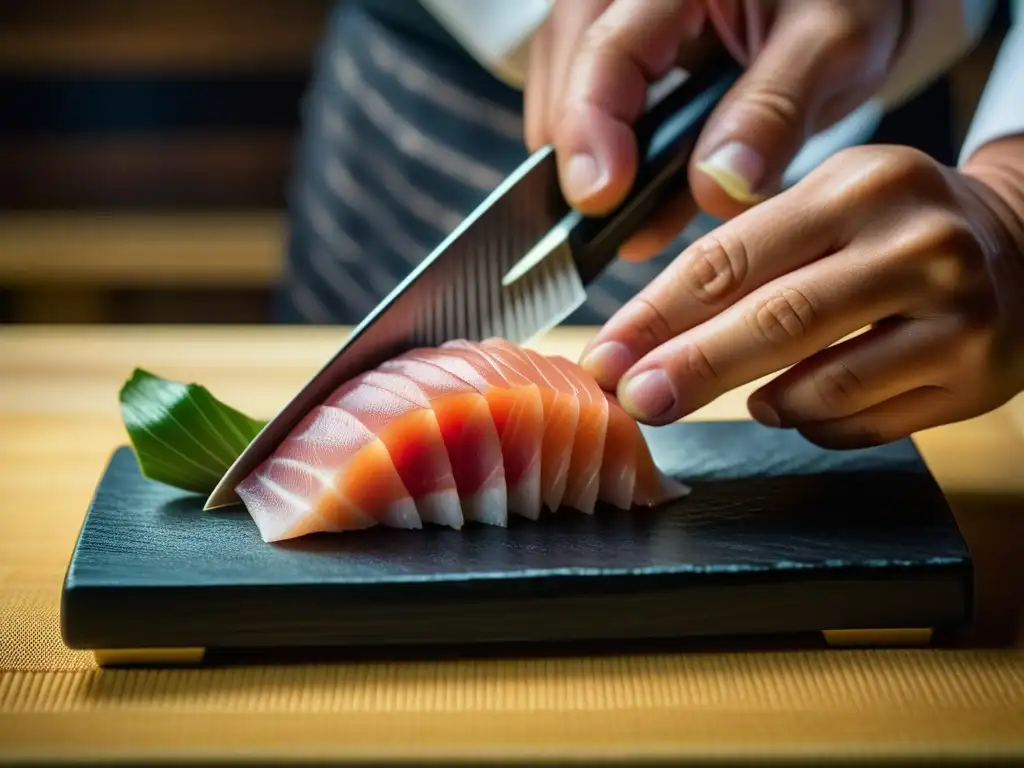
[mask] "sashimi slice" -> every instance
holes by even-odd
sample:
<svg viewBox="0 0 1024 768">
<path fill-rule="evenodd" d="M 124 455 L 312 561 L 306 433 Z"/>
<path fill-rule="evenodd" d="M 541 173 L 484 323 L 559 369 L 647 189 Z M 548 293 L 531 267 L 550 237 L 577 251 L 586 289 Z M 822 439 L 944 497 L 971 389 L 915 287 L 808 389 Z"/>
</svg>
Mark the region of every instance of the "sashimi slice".
<svg viewBox="0 0 1024 768">
<path fill-rule="evenodd" d="M 277 541 L 311 533 L 360 529 L 380 524 L 398 528 L 421 528 L 422 524 L 413 501 L 397 472 L 385 444 L 354 416 L 341 408 L 323 405 L 313 408 L 272 455 L 237 486 L 237 492 L 256 524 L 264 541 Z"/>
<path fill-rule="evenodd" d="M 415 503 L 422 521 L 458 528 L 462 527 L 464 520 L 452 468 L 435 414 L 425 393 L 412 382 L 399 376 L 371 372 L 358 377 L 340 388 L 326 400 L 326 404 L 342 408 L 355 416 L 384 443 L 405 486 Z"/>
<path fill-rule="evenodd" d="M 420 360 L 456 377 L 475 389 L 486 401 L 501 444 L 509 513 L 536 519 L 541 513 L 541 441 L 544 425 L 543 406 L 535 384 L 528 390 L 512 387 L 490 362 L 471 351 L 449 348 L 419 349 L 409 353 L 410 358 Z"/>
<path fill-rule="evenodd" d="M 549 360 L 561 371 L 576 389 L 580 405 L 580 414 L 571 459 L 563 506 L 569 506 L 592 515 L 599 496 L 601 467 L 608 424 L 608 402 L 604 393 L 593 378 L 575 364 L 560 356 L 550 356 Z"/>
<path fill-rule="evenodd" d="M 483 345 L 497 359 L 509 365 L 519 365 L 527 378 L 533 378 L 538 381 L 542 401 L 545 428 L 542 443 L 541 483 L 543 504 L 551 511 L 558 511 L 564 497 L 579 416 L 580 407 L 575 388 L 549 360 L 532 350 L 520 348 L 504 339 L 494 338 L 483 341 Z"/>
<path fill-rule="evenodd" d="M 430 400 L 446 448 L 465 519 L 501 526 L 507 525 L 507 492 L 501 446 L 487 400 L 465 382 L 430 363 L 410 358 L 408 353 L 379 365 L 377 371 L 402 376 L 417 384 Z"/>
<path fill-rule="evenodd" d="M 646 440 L 638 424 L 630 419 L 635 436 L 636 454 L 636 483 L 633 495 L 633 504 L 637 506 L 654 507 L 683 497 L 691 493 L 691 488 L 685 484 L 664 474 L 655 463 Z"/>
<path fill-rule="evenodd" d="M 418 352 L 418 358 L 434 363 L 473 386 L 487 399 L 501 443 L 508 496 L 508 512 L 536 520 L 542 511 L 541 469 L 544 427 L 544 412 L 540 389 L 534 381 L 496 359 L 478 344 L 456 341 L 444 344 L 438 349 Z"/>
<path fill-rule="evenodd" d="M 579 366 L 562 357 L 546 357 L 499 338 L 483 342 L 453 341 L 436 348 L 412 350 L 348 381 L 314 409 L 285 438 L 273 454 L 235 488 L 267 542 L 320 532 L 349 531 L 378 525 L 419 529 L 426 521 L 460 528 L 466 520 L 504 526 L 510 513 L 536 519 L 543 509 L 573 508 L 589 514 L 602 502 L 622 509 L 657 506 L 688 494 L 689 487 L 665 475 L 656 465 L 639 424 Z"/>
<path fill-rule="evenodd" d="M 635 491 L 638 451 L 636 422 L 631 418 L 612 395 L 604 393 L 608 406 L 608 424 L 599 482 L 599 497 L 602 501 L 624 510 L 632 508 Z"/>
</svg>

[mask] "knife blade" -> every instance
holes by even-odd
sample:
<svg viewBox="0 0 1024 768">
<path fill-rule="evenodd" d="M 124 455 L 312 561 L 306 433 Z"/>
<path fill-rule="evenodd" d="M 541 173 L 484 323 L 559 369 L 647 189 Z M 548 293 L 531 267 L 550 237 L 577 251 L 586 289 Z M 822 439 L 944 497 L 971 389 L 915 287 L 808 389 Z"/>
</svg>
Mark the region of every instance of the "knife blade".
<svg viewBox="0 0 1024 768">
<path fill-rule="evenodd" d="M 663 200 L 685 188 L 687 163 L 701 128 L 714 106 L 740 74 L 739 66 L 723 53 L 712 57 L 699 69 L 656 100 L 635 126 L 641 163 L 634 183 L 624 202 L 606 216 L 588 217 L 576 213 L 561 195 L 554 149 L 549 145 L 532 154 L 500 185 L 358 325 L 331 358 L 264 427 L 222 477 L 203 507 L 208 510 L 239 502 L 234 488 L 271 453 L 306 414 L 345 381 L 415 347 L 434 347 L 454 339 L 480 341 L 496 335 L 521 345 L 562 322 L 587 300 L 586 286 L 599 276 L 616 255 L 619 247 Z"/>
</svg>

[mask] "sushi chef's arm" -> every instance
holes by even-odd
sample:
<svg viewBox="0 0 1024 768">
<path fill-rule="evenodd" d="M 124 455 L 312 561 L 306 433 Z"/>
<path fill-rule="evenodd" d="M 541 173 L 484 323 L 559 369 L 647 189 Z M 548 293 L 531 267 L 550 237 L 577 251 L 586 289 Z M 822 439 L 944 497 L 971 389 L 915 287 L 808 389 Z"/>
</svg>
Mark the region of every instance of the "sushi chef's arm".
<svg viewBox="0 0 1024 768">
<path fill-rule="evenodd" d="M 1020 3 L 967 136 L 958 168 L 948 168 L 906 146 L 867 146 L 843 150 L 790 189 L 737 216 L 689 247 L 653 282 L 606 324 L 585 352 L 582 363 L 642 421 L 659 425 L 681 417 L 738 386 L 784 370 L 750 397 L 749 412 L 766 425 L 795 428 L 816 443 L 841 449 L 891 441 L 923 429 L 972 417 L 997 407 L 1024 389 L 1024 99 L 1020 98 L 1019 78 L 1024 66 L 1024 1 Z"/>
<path fill-rule="evenodd" d="M 646 84 L 665 74 L 702 28 L 710 25 L 732 54 L 748 68 L 708 121 L 695 150 L 688 177 L 694 196 L 670 207 L 624 249 L 623 256 L 632 260 L 655 254 L 682 229 L 697 207 L 718 218 L 730 218 L 779 188 L 787 170 L 800 172 L 841 148 L 865 141 L 885 111 L 906 100 L 953 64 L 979 40 L 994 8 L 990 0 L 627 0 L 554 0 L 552 14 L 532 37 L 525 91 L 526 136 L 531 149 L 553 141 L 558 152 L 563 189 L 572 203 L 584 213 L 603 213 L 617 204 L 632 182 L 637 161 L 632 125 L 643 109 Z"/>
<path fill-rule="evenodd" d="M 999 406 L 1024 389 L 1024 105 L 1018 82 L 1024 67 L 1024 15 L 1019 1 L 1015 21 L 1005 41 L 968 134 L 958 169 L 945 167 L 918 151 L 900 146 L 867 146 L 843 150 L 788 190 L 730 220 L 685 250 L 660 276 L 606 324 L 584 353 L 583 363 L 641 421 L 660 425 L 685 415 L 738 386 L 784 370 L 750 397 L 750 414 L 768 426 L 792 427 L 820 445 L 847 448 L 887 442 L 926 428 L 973 417 Z"/>
<path fill-rule="evenodd" d="M 1024 389 L 1024 131 L 985 143 L 960 170 L 943 166 L 919 151 L 901 146 L 862 146 L 841 151 L 791 188 L 728 221 L 683 251 L 659 276 L 605 324 L 580 361 L 641 422 L 660 426 L 688 414 L 736 387 L 779 373 L 749 397 L 750 415 L 767 426 L 794 428 L 814 443 L 833 448 L 855 448 L 888 442 L 927 428 L 970 418 L 998 407 Z"/>
</svg>

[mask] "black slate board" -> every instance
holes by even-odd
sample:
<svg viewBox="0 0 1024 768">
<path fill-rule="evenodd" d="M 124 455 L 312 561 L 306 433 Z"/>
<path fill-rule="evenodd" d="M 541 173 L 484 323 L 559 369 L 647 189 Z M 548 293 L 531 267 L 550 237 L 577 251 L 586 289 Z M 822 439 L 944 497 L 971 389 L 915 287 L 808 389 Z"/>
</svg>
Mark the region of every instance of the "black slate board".
<svg viewBox="0 0 1024 768">
<path fill-rule="evenodd" d="M 568 509 L 535 522 L 513 519 L 507 529 L 470 524 L 460 532 L 431 526 L 417 532 L 377 528 L 352 534 L 317 535 L 279 544 L 264 544 L 244 507 L 203 513 L 203 499 L 142 478 L 130 448 L 116 451 L 89 509 L 65 579 L 61 623 L 64 641 L 72 648 L 378 646 L 639 639 L 805 632 L 841 628 L 945 627 L 969 619 L 972 569 L 969 553 L 942 494 L 910 440 L 854 452 L 825 452 L 795 434 L 743 422 L 686 422 L 645 431 L 660 467 L 694 486 L 690 496 L 663 509 L 622 512 L 603 507 L 590 517 Z"/>
</svg>

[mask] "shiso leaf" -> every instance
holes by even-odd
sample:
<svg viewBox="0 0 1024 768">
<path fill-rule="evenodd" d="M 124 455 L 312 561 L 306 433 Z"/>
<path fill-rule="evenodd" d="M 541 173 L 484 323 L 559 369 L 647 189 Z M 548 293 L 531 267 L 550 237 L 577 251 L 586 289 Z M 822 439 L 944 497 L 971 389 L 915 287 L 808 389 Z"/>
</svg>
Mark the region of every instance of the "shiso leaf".
<svg viewBox="0 0 1024 768">
<path fill-rule="evenodd" d="M 194 383 L 187 384 L 162 378 L 137 367 L 119 392 L 122 418 L 144 476 L 181 489 L 198 493 L 210 493 L 230 466 L 266 424 L 242 413 L 217 400 L 205 387 Z"/>
</svg>

